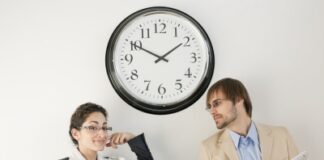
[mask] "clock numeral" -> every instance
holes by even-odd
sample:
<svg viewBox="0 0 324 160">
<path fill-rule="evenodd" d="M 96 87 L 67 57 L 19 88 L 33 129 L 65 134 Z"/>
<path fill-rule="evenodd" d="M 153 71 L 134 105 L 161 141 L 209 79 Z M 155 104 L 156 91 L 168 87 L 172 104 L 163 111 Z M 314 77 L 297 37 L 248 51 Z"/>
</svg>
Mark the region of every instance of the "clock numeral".
<svg viewBox="0 0 324 160">
<path fill-rule="evenodd" d="M 175 89 L 178 90 L 182 89 L 181 79 L 177 79 L 175 83 L 176 87 Z"/>
<path fill-rule="evenodd" d="M 142 28 L 141 31 L 141 37 L 144 38 L 150 38 L 150 29 L 149 28 L 145 29 Z"/>
<path fill-rule="evenodd" d="M 160 84 L 158 88 L 158 92 L 160 95 L 164 95 L 166 92 L 166 88 L 162 86 L 164 84 Z"/>
<path fill-rule="evenodd" d="M 166 24 L 165 23 L 161 23 L 158 25 L 156 22 L 154 25 L 154 29 L 155 33 L 166 33 L 165 28 L 166 30 Z M 158 27 L 159 29 L 160 27 L 157 26 L 162 26 L 161 27 L 160 31 L 158 31 Z"/>
<path fill-rule="evenodd" d="M 184 75 L 188 77 L 189 79 L 192 75 L 192 74 L 190 70 L 190 68 L 188 68 Z"/>
<path fill-rule="evenodd" d="M 134 41 L 130 41 L 131 49 L 131 51 L 136 50 L 140 50 L 142 47 L 142 42 L 138 40 L 137 39 L 134 43 Z"/>
<path fill-rule="evenodd" d="M 178 32 L 177 27 L 174 27 L 174 37 L 178 37 Z"/>
<path fill-rule="evenodd" d="M 129 66 L 132 62 L 133 58 L 133 56 L 131 54 L 126 54 L 125 57 L 125 59 L 128 63 Z"/>
<path fill-rule="evenodd" d="M 186 36 L 182 39 L 185 39 L 185 42 L 183 46 L 185 47 L 189 47 L 191 45 L 189 44 L 190 38 L 187 36 Z"/>
<path fill-rule="evenodd" d="M 135 69 L 131 71 L 131 74 L 130 79 L 134 80 L 138 79 L 138 77 L 137 70 Z"/>
<path fill-rule="evenodd" d="M 197 58 L 196 53 L 192 52 L 191 54 L 192 56 L 190 57 L 194 60 L 192 61 L 190 62 L 193 63 L 197 62 Z"/>
<path fill-rule="evenodd" d="M 147 83 L 146 88 L 145 90 L 148 91 L 149 89 L 149 87 L 151 80 L 144 80 L 144 83 Z"/>
</svg>

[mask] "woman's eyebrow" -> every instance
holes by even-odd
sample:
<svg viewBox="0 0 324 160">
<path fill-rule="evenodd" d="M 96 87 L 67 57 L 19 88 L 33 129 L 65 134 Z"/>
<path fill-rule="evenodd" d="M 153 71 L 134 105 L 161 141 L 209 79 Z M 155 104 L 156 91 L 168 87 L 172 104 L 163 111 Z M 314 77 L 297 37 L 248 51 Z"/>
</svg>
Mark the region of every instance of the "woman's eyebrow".
<svg viewBox="0 0 324 160">
<path fill-rule="evenodd" d="M 90 121 L 90 123 L 100 124 L 99 123 L 98 121 Z"/>
<path fill-rule="evenodd" d="M 99 122 L 97 121 L 91 121 L 88 123 L 94 123 L 98 125 L 99 125 Z M 103 125 L 106 125 L 107 123 L 108 122 L 103 122 Z"/>
</svg>

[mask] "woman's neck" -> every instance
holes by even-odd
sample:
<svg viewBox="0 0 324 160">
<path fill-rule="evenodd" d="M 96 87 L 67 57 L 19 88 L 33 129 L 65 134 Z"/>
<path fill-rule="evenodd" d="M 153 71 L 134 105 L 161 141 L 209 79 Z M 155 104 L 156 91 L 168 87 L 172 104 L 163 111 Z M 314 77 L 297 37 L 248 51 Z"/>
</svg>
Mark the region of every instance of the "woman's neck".
<svg viewBox="0 0 324 160">
<path fill-rule="evenodd" d="M 96 160 L 97 158 L 97 152 L 89 149 L 87 148 L 85 148 L 81 146 L 79 146 L 78 149 L 83 157 L 87 160 Z"/>
</svg>

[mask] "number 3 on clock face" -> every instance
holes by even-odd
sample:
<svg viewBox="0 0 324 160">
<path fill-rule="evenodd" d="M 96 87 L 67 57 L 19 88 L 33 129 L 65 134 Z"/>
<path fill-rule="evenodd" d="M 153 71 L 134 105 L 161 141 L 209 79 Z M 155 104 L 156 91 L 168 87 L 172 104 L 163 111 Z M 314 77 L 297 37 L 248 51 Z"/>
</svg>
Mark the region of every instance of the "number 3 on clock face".
<svg viewBox="0 0 324 160">
<path fill-rule="evenodd" d="M 106 56 L 106 65 L 107 73 L 111 83 L 115 90 L 122 99 L 130 105 L 144 112 L 155 114 L 167 114 L 179 111 L 191 105 L 200 98 L 205 91 L 209 84 L 213 74 L 214 64 L 214 55 L 211 42 L 203 28 L 191 17 L 183 12 L 175 9 L 164 7 L 151 7 L 136 12 L 130 15 L 119 24 L 110 38 L 107 49 Z"/>
</svg>

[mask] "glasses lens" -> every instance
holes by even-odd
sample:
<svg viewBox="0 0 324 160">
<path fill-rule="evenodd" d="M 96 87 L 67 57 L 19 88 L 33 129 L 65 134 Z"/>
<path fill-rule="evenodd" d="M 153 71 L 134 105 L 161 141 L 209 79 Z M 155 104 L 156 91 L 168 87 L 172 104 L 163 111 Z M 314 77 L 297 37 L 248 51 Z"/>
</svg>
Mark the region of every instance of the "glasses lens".
<svg viewBox="0 0 324 160">
<path fill-rule="evenodd" d="M 95 134 L 99 132 L 101 130 L 103 130 L 105 132 L 112 131 L 112 127 L 102 126 L 104 127 L 94 126 L 82 126 L 84 127 L 80 127 L 86 129 L 91 133 Z"/>
</svg>

